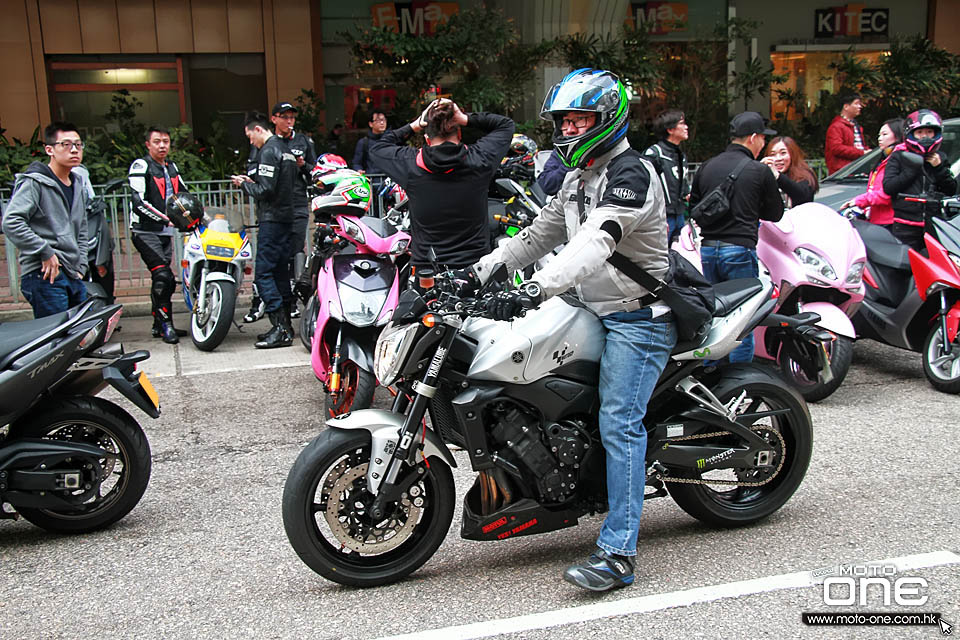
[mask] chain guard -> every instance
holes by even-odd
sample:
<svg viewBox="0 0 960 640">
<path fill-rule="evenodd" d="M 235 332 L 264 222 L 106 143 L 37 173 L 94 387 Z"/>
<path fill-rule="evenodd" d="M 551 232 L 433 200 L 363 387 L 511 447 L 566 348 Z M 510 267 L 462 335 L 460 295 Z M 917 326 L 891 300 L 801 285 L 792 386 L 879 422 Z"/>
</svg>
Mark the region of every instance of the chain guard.
<svg viewBox="0 0 960 640">
<path fill-rule="evenodd" d="M 666 476 L 659 472 L 653 474 L 654 478 L 662 482 L 685 484 L 733 486 L 738 487 L 758 487 L 767 484 L 777 477 L 782 468 L 785 458 L 786 444 L 781 433 L 766 426 L 757 426 L 750 429 L 755 432 L 775 435 L 779 444 L 779 448 L 777 452 L 779 459 L 776 469 L 766 478 L 760 481 L 731 480 L 678 478 Z M 673 438 L 669 442 L 673 443 L 683 441 L 717 437 L 729 435 L 735 435 L 728 431 L 721 431 L 705 434 L 698 434 Z M 747 473 L 760 470 L 735 469 L 735 473 L 741 478 Z"/>
</svg>

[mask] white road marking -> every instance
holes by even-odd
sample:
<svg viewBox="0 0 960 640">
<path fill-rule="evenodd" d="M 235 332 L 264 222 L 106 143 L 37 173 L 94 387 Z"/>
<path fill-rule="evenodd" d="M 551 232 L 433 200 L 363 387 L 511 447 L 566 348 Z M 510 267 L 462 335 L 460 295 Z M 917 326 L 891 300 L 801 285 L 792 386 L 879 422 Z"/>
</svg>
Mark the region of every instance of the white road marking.
<svg viewBox="0 0 960 640">
<path fill-rule="evenodd" d="M 618 600 L 527 615 L 448 627 L 380 638 L 378 640 L 416 639 L 421 640 L 466 640 L 554 627 L 617 616 L 641 613 L 781 590 L 806 588 L 821 583 L 824 576 L 820 569 L 785 574 L 661 594 Z M 857 564 L 896 565 L 897 572 L 960 563 L 960 556 L 947 550 Z"/>
<path fill-rule="evenodd" d="M 283 363 L 274 363 L 258 365 L 249 365 L 235 366 L 217 369 L 201 370 L 190 370 L 184 371 L 179 374 L 180 377 L 185 377 L 201 375 L 228 373 L 246 371 L 309 366 L 309 363 L 299 362 L 287 362 Z M 150 373 L 151 379 L 157 378 L 178 377 L 177 373 L 160 373 L 156 374 Z"/>
</svg>

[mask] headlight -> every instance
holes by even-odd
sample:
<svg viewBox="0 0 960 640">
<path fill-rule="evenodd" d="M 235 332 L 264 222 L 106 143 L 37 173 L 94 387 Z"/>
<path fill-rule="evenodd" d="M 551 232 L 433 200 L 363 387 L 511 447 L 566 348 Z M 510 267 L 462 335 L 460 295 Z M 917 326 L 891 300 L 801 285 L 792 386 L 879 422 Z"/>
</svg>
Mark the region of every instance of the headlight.
<svg viewBox="0 0 960 640">
<path fill-rule="evenodd" d="M 862 283 L 862 279 L 865 262 L 857 262 L 852 265 L 845 279 L 845 284 L 849 287 L 857 287 Z"/>
<path fill-rule="evenodd" d="M 418 324 L 402 326 L 394 326 L 391 322 L 382 331 L 377 341 L 374 359 L 374 372 L 380 384 L 387 387 L 395 381 L 411 347 L 418 329 Z"/>
<path fill-rule="evenodd" d="M 345 321 L 357 327 L 364 327 L 374 324 L 381 310 L 389 292 L 389 289 L 383 289 L 371 292 L 363 292 L 341 284 L 340 289 L 340 301 Z"/>
<path fill-rule="evenodd" d="M 390 254 L 395 255 L 399 255 L 405 252 L 409 244 L 409 239 L 403 238 L 395 241 L 393 245 L 390 250 Z"/>
<path fill-rule="evenodd" d="M 948 254 L 951 260 L 958 269 L 959 271 L 960 269 L 960 257 L 957 256 L 953 254 Z"/>
<path fill-rule="evenodd" d="M 344 233 L 353 238 L 360 244 L 365 244 L 365 238 L 362 229 L 354 222 L 344 217 L 340 217 L 340 224 Z"/>
<path fill-rule="evenodd" d="M 795 254 L 810 274 L 832 280 L 837 280 L 836 273 L 827 260 L 812 250 L 800 247 L 794 250 Z"/>
<path fill-rule="evenodd" d="M 206 254 L 213 256 L 227 258 L 233 258 L 234 254 L 234 250 L 232 248 L 215 245 L 207 245 L 205 249 Z"/>
</svg>

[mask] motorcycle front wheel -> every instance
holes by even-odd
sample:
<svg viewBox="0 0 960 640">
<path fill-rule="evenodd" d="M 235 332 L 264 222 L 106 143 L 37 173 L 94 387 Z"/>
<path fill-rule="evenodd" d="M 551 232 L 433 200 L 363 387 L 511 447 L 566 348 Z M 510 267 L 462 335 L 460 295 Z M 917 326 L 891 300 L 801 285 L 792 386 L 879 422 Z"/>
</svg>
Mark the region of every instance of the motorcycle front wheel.
<svg viewBox="0 0 960 640">
<path fill-rule="evenodd" d="M 73 509 L 57 510 L 35 508 L 18 508 L 18 512 L 27 520 L 39 527 L 58 533 L 84 533 L 107 527 L 127 515 L 137 504 L 146 490 L 151 472 L 151 453 L 147 438 L 137 421 L 124 410 L 108 401 L 93 397 L 77 397 L 50 402 L 39 412 L 27 416 L 22 423 L 15 425 L 10 434 L 10 438 L 40 438 L 80 443 L 101 448 L 106 453 L 99 461 L 99 484 L 92 493 L 84 498 L 85 488 L 70 491 L 79 502 Z"/>
<path fill-rule="evenodd" d="M 852 362 L 853 352 L 853 340 L 844 336 L 838 335 L 827 347 L 827 354 L 833 378 L 828 382 L 824 383 L 817 379 L 810 380 L 795 360 L 781 351 L 781 356 L 777 359 L 781 372 L 786 379 L 804 398 L 808 402 L 816 402 L 826 398 L 839 388 L 849 371 Z"/>
<path fill-rule="evenodd" d="M 956 339 L 950 346 L 950 354 L 944 352 L 944 337 L 940 321 L 934 324 L 925 340 L 922 354 L 924 372 L 931 385 L 938 391 L 953 394 L 960 393 L 960 345 Z"/>
<path fill-rule="evenodd" d="M 331 417 L 356 410 L 370 408 L 372 404 L 376 387 L 376 380 L 374 374 L 364 369 L 351 360 L 344 360 L 340 366 L 341 380 L 339 393 L 335 395 L 328 392 L 325 395 L 325 409 L 326 415 Z"/>
<path fill-rule="evenodd" d="M 290 543 L 301 560 L 314 571 L 331 581 L 350 586 L 369 587 L 392 583 L 412 573 L 429 560 L 445 538 L 453 516 L 455 488 L 451 471 L 445 462 L 435 457 L 414 467 L 404 465 L 399 474 L 403 487 L 400 500 L 387 505 L 386 516 L 377 522 L 368 511 L 375 497 L 367 489 L 366 474 L 371 453 L 371 437 L 368 431 L 328 429 L 315 439 L 301 452 L 290 471 L 283 491 L 282 512 L 284 527 Z"/>
<path fill-rule="evenodd" d="M 195 346 L 202 351 L 212 351 L 221 344 L 228 332 L 233 319 L 236 299 L 236 288 L 232 282 L 219 280 L 207 282 L 205 295 L 206 301 L 206 307 L 203 314 L 199 314 L 194 311 L 191 316 L 191 337 Z"/>
<path fill-rule="evenodd" d="M 733 365 L 721 369 L 721 380 L 710 389 L 724 405 L 744 394 L 737 413 L 737 422 L 753 429 L 769 442 L 774 453 L 770 469 L 720 469 L 701 472 L 689 469 L 670 468 L 670 476 L 702 481 L 706 484 L 668 483 L 669 492 L 680 507 L 694 518 L 711 525 L 725 527 L 742 526 L 761 520 L 779 509 L 793 494 L 802 482 L 811 457 L 813 440 L 812 423 L 806 404 L 796 391 L 786 386 L 773 371 L 754 365 Z M 742 440 L 731 435 L 696 441 L 701 444 L 729 447 L 742 446 Z M 709 483 L 711 479 L 749 483 L 764 483 L 757 486 L 735 486 Z"/>
</svg>

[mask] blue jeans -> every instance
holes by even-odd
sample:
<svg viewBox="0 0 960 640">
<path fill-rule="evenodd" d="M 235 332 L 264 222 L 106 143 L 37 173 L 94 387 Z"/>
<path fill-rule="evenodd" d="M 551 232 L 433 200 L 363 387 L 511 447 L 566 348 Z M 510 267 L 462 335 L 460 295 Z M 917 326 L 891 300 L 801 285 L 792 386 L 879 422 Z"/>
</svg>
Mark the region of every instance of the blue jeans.
<svg viewBox="0 0 960 640">
<path fill-rule="evenodd" d="M 712 283 L 722 282 L 739 278 L 758 277 L 758 272 L 757 250 L 730 244 L 718 246 L 701 246 L 701 258 L 704 276 Z M 754 354 L 754 341 L 752 331 L 743 340 L 728 356 L 729 362 L 751 362 Z"/>
<path fill-rule="evenodd" d="M 292 236 L 292 223 L 264 222 L 259 223 L 258 242 L 255 263 L 255 282 L 259 294 L 265 306 L 265 311 L 269 313 L 279 311 L 283 302 L 291 300 L 289 261 Z"/>
<path fill-rule="evenodd" d="M 672 243 L 675 237 L 679 235 L 685 223 L 685 219 L 682 214 L 676 215 L 667 214 L 668 230 L 668 242 Z"/>
<path fill-rule="evenodd" d="M 600 318 L 607 331 L 605 348 L 601 360 L 599 387 L 600 402 L 599 425 L 602 443 L 606 453 L 606 472 L 609 510 L 598 537 L 597 546 L 609 553 L 628 556 L 635 556 L 645 489 L 647 433 L 643 421 L 649 399 L 677 341 L 676 330 L 671 313 L 651 320 L 650 308 L 630 312 L 618 312 Z"/>
<path fill-rule="evenodd" d="M 53 283 L 43 279 L 41 270 L 35 270 L 23 275 L 21 279 L 21 291 L 34 310 L 34 318 L 41 318 L 56 314 L 78 305 L 85 301 L 87 297 L 86 288 L 82 281 L 68 276 L 61 270 Z"/>
</svg>

